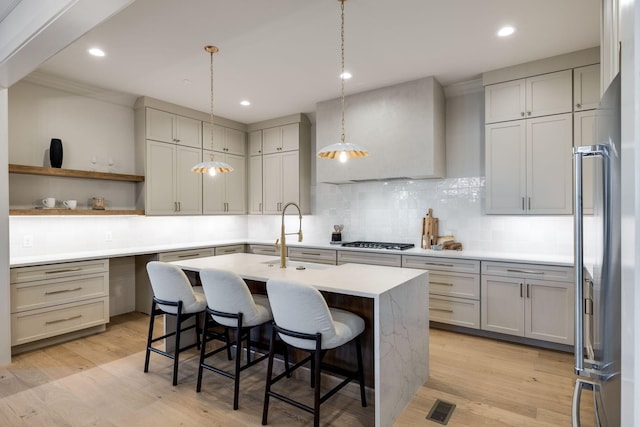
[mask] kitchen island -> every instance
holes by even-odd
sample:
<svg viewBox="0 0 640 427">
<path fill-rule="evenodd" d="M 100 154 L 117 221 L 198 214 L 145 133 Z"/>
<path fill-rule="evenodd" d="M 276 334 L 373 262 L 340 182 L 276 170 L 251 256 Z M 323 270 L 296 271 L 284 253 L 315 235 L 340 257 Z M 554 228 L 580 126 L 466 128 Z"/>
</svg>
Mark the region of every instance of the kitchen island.
<svg viewBox="0 0 640 427">
<path fill-rule="evenodd" d="M 271 256 L 239 253 L 234 254 L 178 261 L 172 262 L 184 270 L 197 272 L 205 268 L 214 268 L 232 271 L 247 280 L 263 283 L 272 278 L 283 279 L 311 285 L 327 295 L 336 295 L 347 301 L 351 298 L 371 302 L 364 307 L 371 307 L 371 313 L 365 313 L 365 321 L 373 340 L 373 347 L 365 357 L 371 360 L 373 367 L 373 383 L 374 393 L 376 426 L 391 426 L 396 418 L 428 378 L 428 349 L 429 327 L 428 298 L 428 272 L 422 270 L 366 265 L 347 264 L 336 266 L 294 262 L 289 262 L 287 268 L 280 268 L 280 260 Z M 327 298 L 331 306 L 331 298 Z"/>
</svg>

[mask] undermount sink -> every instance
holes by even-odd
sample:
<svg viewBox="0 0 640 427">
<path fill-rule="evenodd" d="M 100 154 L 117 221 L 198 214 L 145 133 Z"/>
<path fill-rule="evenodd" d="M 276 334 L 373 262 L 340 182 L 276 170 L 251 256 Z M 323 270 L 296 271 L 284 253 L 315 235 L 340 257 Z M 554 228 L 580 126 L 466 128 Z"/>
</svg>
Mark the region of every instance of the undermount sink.
<svg viewBox="0 0 640 427">
<path fill-rule="evenodd" d="M 304 269 L 321 270 L 326 269 L 332 267 L 331 265 L 326 265 L 314 263 L 302 262 L 296 261 L 292 261 L 287 258 L 286 263 L 287 267 L 285 268 L 289 269 L 306 270 Z M 262 263 L 275 268 L 280 268 L 280 258 L 274 258 L 274 259 L 262 262 Z"/>
</svg>

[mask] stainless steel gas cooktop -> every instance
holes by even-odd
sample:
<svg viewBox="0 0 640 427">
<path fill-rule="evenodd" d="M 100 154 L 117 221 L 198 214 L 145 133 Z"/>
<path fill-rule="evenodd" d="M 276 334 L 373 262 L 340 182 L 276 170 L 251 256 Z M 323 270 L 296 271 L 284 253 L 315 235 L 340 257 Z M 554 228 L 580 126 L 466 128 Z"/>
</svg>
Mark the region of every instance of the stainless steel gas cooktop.
<svg viewBox="0 0 640 427">
<path fill-rule="evenodd" d="M 402 243 L 390 243 L 380 242 L 358 241 L 343 243 L 342 246 L 345 247 L 353 247 L 358 248 L 377 249 L 400 250 L 410 249 L 414 247 L 414 244 Z"/>
</svg>

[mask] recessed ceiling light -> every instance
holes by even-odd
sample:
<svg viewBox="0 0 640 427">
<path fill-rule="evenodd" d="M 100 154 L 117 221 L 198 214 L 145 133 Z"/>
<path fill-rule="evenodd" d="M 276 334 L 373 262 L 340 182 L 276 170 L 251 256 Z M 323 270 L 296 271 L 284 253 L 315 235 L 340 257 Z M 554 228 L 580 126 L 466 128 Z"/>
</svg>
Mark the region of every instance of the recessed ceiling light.
<svg viewBox="0 0 640 427">
<path fill-rule="evenodd" d="M 88 52 L 92 55 L 98 57 L 103 57 L 105 56 L 105 52 L 102 50 L 98 48 L 90 48 Z"/>
<path fill-rule="evenodd" d="M 339 76 L 343 79 L 348 79 L 352 78 L 352 74 L 350 72 L 346 71 L 345 71 Z"/>
<path fill-rule="evenodd" d="M 505 26 L 499 30 L 497 34 L 501 37 L 505 37 L 511 35 L 515 32 L 515 28 L 511 26 Z"/>
<path fill-rule="evenodd" d="M 247 106 L 251 105 L 250 101 L 246 100 L 243 100 L 239 103 L 243 106 Z"/>
</svg>

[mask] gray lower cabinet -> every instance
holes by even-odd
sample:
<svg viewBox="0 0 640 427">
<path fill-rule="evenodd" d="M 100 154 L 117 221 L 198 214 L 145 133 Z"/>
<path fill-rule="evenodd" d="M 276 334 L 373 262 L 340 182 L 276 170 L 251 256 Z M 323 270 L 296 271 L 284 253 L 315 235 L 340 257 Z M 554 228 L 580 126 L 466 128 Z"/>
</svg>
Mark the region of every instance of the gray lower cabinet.
<svg viewBox="0 0 640 427">
<path fill-rule="evenodd" d="M 574 344 L 574 297 L 573 268 L 541 265 L 491 262 L 482 262 L 481 299 L 481 329 L 489 331 L 569 345 Z"/>
<path fill-rule="evenodd" d="M 388 254 L 372 252 L 363 252 L 355 251 L 339 250 L 337 253 L 337 264 L 340 265 L 347 263 L 369 264 L 382 266 L 401 267 L 401 255 L 393 254 Z"/>
<path fill-rule="evenodd" d="M 288 256 L 289 260 L 333 265 L 337 265 L 337 251 L 330 249 L 302 248 L 298 247 L 288 247 Z"/>
<path fill-rule="evenodd" d="M 249 244 L 247 248 L 247 252 L 249 253 L 263 255 L 267 255 L 280 256 L 280 251 L 275 245 L 253 244 Z"/>
<path fill-rule="evenodd" d="M 475 329 L 480 329 L 480 262 L 475 260 L 407 255 L 402 255 L 402 267 L 429 270 L 429 319 L 433 321 Z"/>
<path fill-rule="evenodd" d="M 11 268 L 10 273 L 11 341 L 12 347 L 21 346 L 25 349 L 32 349 L 53 342 L 49 340 L 41 344 L 36 342 L 47 339 L 51 339 L 74 332 L 74 337 L 83 335 L 83 330 L 97 331 L 97 327 L 104 329 L 104 325 L 109 322 L 109 259 L 104 259 Z"/>
<path fill-rule="evenodd" d="M 215 256 L 232 254 L 235 253 L 245 253 L 245 249 L 246 249 L 244 244 L 238 244 L 234 245 L 229 245 L 217 247 L 214 248 L 214 254 Z"/>
</svg>

